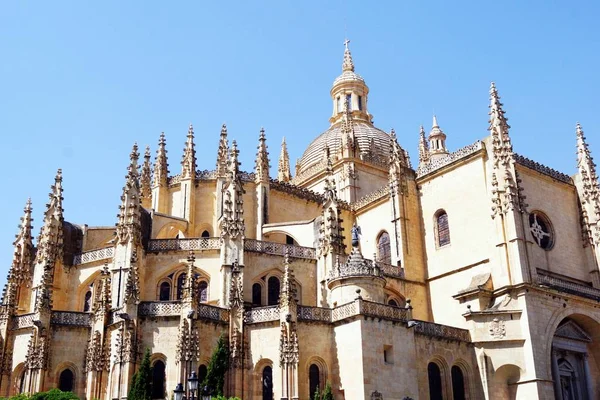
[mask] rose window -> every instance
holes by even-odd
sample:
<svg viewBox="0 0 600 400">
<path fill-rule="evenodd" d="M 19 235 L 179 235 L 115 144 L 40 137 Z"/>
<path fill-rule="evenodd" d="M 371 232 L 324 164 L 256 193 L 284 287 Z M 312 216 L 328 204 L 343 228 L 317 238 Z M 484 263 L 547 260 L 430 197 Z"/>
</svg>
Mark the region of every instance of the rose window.
<svg viewBox="0 0 600 400">
<path fill-rule="evenodd" d="M 554 239 L 552 230 L 550 222 L 546 216 L 538 212 L 532 212 L 529 216 L 529 225 L 531 234 L 534 240 L 538 246 L 546 250 L 552 249 Z"/>
</svg>

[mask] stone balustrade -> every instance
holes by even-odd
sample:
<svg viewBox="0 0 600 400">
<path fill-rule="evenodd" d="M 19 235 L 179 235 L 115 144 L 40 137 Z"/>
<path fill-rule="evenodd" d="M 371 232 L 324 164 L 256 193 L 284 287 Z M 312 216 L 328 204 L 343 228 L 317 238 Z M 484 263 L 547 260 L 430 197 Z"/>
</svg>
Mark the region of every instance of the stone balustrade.
<svg viewBox="0 0 600 400">
<path fill-rule="evenodd" d="M 332 309 L 319 307 L 303 306 L 299 305 L 297 309 L 297 316 L 298 320 L 302 321 L 311 322 L 321 322 L 330 323 L 332 320 Z"/>
<path fill-rule="evenodd" d="M 154 252 L 183 251 L 192 251 L 215 250 L 219 250 L 221 247 L 221 238 L 187 238 L 185 239 L 153 239 L 148 241 L 148 252 Z"/>
<path fill-rule="evenodd" d="M 278 305 L 272 305 L 274 306 L 259 307 L 250 309 L 244 313 L 244 321 L 248 324 L 265 322 L 278 321 L 280 320 L 280 310 Z"/>
<path fill-rule="evenodd" d="M 230 311 L 227 309 L 223 308 L 206 304 L 199 304 L 197 310 L 197 318 L 200 319 L 229 323 Z"/>
<path fill-rule="evenodd" d="M 138 306 L 138 315 L 146 317 L 161 317 L 180 316 L 182 307 L 180 301 L 149 301 L 147 302 L 141 302 Z"/>
<path fill-rule="evenodd" d="M 427 336 L 434 337 L 451 340 L 461 341 L 466 342 L 470 342 L 471 340 L 469 331 L 464 329 L 423 321 L 413 321 L 417 323 L 414 325 L 415 333 Z"/>
<path fill-rule="evenodd" d="M 244 250 L 246 251 L 270 254 L 283 256 L 287 253 L 291 258 L 316 259 L 316 252 L 314 248 L 271 242 L 249 239 L 244 239 Z"/>
<path fill-rule="evenodd" d="M 92 322 L 92 314 L 84 312 L 62 311 L 53 311 L 51 315 L 51 324 L 56 325 L 78 326 L 83 327 L 90 327 Z"/>
<path fill-rule="evenodd" d="M 73 260 L 73 265 L 77 265 L 89 263 L 96 261 L 103 260 L 111 259 L 114 255 L 114 246 L 93 250 L 88 251 L 74 255 Z"/>
<path fill-rule="evenodd" d="M 378 261 L 377 260 L 377 264 L 380 268 L 384 276 L 389 277 L 391 277 L 403 279 L 405 278 L 405 273 L 404 268 L 400 267 L 390 264 Z"/>
<path fill-rule="evenodd" d="M 595 300 L 600 302 L 600 290 L 591 286 L 565 279 L 545 273 L 546 272 L 538 269 L 537 282 L 540 285 L 547 286 L 558 291 L 575 295 Z"/>
<path fill-rule="evenodd" d="M 27 328 L 30 328 L 34 326 L 33 321 L 34 313 L 29 313 L 31 314 L 26 314 L 15 316 L 13 317 L 11 326 L 11 330 L 15 330 Z"/>
</svg>

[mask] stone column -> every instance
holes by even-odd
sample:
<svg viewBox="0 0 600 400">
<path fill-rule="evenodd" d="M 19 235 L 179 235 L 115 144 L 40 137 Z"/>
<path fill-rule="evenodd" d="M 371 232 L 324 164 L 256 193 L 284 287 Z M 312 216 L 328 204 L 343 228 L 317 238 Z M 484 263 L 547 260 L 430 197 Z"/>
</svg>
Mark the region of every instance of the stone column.
<svg viewBox="0 0 600 400">
<path fill-rule="evenodd" d="M 587 394 L 587 398 L 591 400 L 595 398 L 593 391 L 592 382 L 592 378 L 589 367 L 589 359 L 588 361 L 589 356 L 587 353 L 583 353 L 582 355 L 584 370 Z"/>
</svg>

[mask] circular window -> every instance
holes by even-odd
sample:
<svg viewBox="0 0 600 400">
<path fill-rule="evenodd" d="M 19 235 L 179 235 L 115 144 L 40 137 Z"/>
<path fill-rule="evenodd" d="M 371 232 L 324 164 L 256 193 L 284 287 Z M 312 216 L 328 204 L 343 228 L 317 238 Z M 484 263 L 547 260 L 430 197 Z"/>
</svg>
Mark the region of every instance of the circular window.
<svg viewBox="0 0 600 400">
<path fill-rule="evenodd" d="M 535 211 L 529 214 L 529 221 L 530 231 L 534 239 L 538 246 L 546 250 L 550 250 L 554 243 L 554 237 L 551 225 L 549 220 L 544 214 Z"/>
</svg>

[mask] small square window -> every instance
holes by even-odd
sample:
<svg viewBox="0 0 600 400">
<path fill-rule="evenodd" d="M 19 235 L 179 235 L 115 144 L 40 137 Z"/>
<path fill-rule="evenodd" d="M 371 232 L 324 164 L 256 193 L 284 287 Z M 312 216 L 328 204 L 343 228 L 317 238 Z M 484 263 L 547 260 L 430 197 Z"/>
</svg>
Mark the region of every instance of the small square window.
<svg viewBox="0 0 600 400">
<path fill-rule="evenodd" d="M 384 361 L 385 364 L 393 364 L 393 346 L 389 345 L 384 345 L 383 349 Z"/>
</svg>

